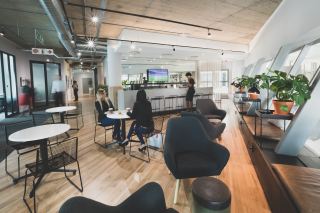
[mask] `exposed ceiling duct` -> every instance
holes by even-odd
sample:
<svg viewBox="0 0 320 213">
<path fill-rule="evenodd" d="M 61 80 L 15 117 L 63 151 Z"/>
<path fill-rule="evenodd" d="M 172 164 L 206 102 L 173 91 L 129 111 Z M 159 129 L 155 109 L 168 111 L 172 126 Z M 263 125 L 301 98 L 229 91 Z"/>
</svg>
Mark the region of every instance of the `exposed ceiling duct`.
<svg viewBox="0 0 320 213">
<path fill-rule="evenodd" d="M 71 44 L 72 36 L 72 35 L 68 20 L 65 13 L 64 12 L 63 6 L 61 5 L 61 1 L 57 0 L 39 0 L 40 3 L 56 30 L 57 31 L 59 40 L 72 57 L 77 58 L 78 58 L 74 47 L 72 43 Z"/>
</svg>

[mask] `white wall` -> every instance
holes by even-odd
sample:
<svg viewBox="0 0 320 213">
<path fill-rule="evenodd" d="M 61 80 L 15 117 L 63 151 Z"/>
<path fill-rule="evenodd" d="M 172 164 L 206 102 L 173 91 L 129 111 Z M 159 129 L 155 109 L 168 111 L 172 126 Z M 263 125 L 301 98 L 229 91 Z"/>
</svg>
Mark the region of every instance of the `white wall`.
<svg viewBox="0 0 320 213">
<path fill-rule="evenodd" d="M 94 73 L 92 72 L 79 72 L 77 73 L 73 73 L 73 80 L 76 80 L 78 84 L 78 93 L 79 97 L 86 95 L 87 95 L 89 94 L 84 94 L 83 91 L 82 79 L 85 78 L 91 78 L 93 83 L 93 88 L 95 88 L 94 75 Z M 72 96 L 73 98 L 73 94 L 72 92 Z"/>
<path fill-rule="evenodd" d="M 281 66 L 285 56 L 286 56 L 289 51 L 298 47 L 305 43 L 308 43 L 320 37 L 320 14 L 319 10 L 320 6 L 320 0 L 283 0 L 283 1 L 276 10 L 252 41 L 249 46 L 249 55 L 245 61 L 245 65 L 254 64 L 261 58 L 274 58 L 282 45 L 283 47 L 279 54 L 278 60 L 273 68 L 273 69 L 277 69 Z"/>
<path fill-rule="evenodd" d="M 65 66 L 62 59 L 60 60 L 53 57 L 33 55 L 29 52 L 25 51 L 14 43 L 5 38 L 0 36 L 0 51 L 6 52 L 15 56 L 16 62 L 16 68 L 17 80 L 18 90 L 20 93 L 20 84 L 19 80 L 21 76 L 24 79 L 31 79 L 30 74 L 30 60 L 40 61 L 45 62 L 48 58 L 52 61 L 50 62 L 60 63 L 61 65 L 61 73 L 63 77 L 65 74 L 65 70 L 64 72 Z"/>
</svg>

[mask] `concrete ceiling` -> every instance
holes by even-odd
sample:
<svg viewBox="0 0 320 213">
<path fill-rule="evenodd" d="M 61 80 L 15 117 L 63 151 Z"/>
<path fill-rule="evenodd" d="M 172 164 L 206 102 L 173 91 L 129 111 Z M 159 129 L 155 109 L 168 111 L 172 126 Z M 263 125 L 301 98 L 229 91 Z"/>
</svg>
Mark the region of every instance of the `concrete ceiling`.
<svg viewBox="0 0 320 213">
<path fill-rule="evenodd" d="M 55 30 L 49 19 L 43 10 L 41 6 L 37 0 L 0 0 L 0 30 L 5 32 L 5 37 L 13 41 L 21 46 L 26 48 L 37 47 L 54 48 L 56 52 L 64 54 L 66 53 L 63 47 L 60 43 Z M 35 40 L 35 29 L 43 40 L 43 44 Z"/>
<path fill-rule="evenodd" d="M 106 12 L 101 21 L 100 37 L 117 38 L 124 28 L 132 28 L 147 31 L 153 31 L 166 34 L 179 34 L 184 36 L 239 43 L 244 44 L 248 44 L 281 2 L 281 0 L 201 0 L 197 1 L 191 0 L 108 0 L 105 6 L 109 9 L 133 13 L 160 18 L 168 19 L 192 24 L 221 29 L 221 32 L 217 31 L 212 32 L 212 37 L 208 38 L 207 30 L 203 29 L 160 21 Z M 90 17 L 94 14 L 98 14 L 98 11 L 66 5 L 67 15 L 74 25 L 74 29 L 77 34 L 82 35 L 92 36 L 96 34 L 96 26 L 90 22 Z M 101 7 L 100 0 L 71 0 L 67 2 L 80 4 L 88 6 Z"/>
</svg>

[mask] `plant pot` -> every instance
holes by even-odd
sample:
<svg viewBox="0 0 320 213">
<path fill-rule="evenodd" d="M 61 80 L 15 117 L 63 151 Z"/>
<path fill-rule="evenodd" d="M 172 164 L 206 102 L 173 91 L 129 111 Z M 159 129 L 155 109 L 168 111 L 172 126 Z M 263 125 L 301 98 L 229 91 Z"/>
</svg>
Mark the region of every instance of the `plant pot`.
<svg viewBox="0 0 320 213">
<path fill-rule="evenodd" d="M 249 98 L 252 100 L 255 100 L 259 98 L 259 94 L 255 93 L 247 93 L 249 94 Z"/>
<path fill-rule="evenodd" d="M 274 108 L 274 114 L 286 115 L 289 114 L 293 106 L 294 102 L 292 101 L 286 101 L 272 100 L 272 101 Z"/>
<path fill-rule="evenodd" d="M 245 91 L 243 87 L 241 87 L 238 89 L 240 93 L 244 93 Z"/>
</svg>

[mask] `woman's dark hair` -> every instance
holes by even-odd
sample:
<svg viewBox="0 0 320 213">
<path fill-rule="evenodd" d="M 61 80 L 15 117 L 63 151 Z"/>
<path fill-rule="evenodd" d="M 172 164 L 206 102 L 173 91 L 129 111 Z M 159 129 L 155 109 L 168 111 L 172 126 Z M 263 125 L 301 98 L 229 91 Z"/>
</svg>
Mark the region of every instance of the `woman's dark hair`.
<svg viewBox="0 0 320 213">
<path fill-rule="evenodd" d="M 193 75 L 189 72 L 188 72 L 184 75 L 187 76 L 191 76 Z"/>
<path fill-rule="evenodd" d="M 141 89 L 143 90 L 140 90 L 137 92 L 136 99 L 137 102 L 146 102 L 147 100 L 146 94 L 145 90 Z"/>
</svg>

